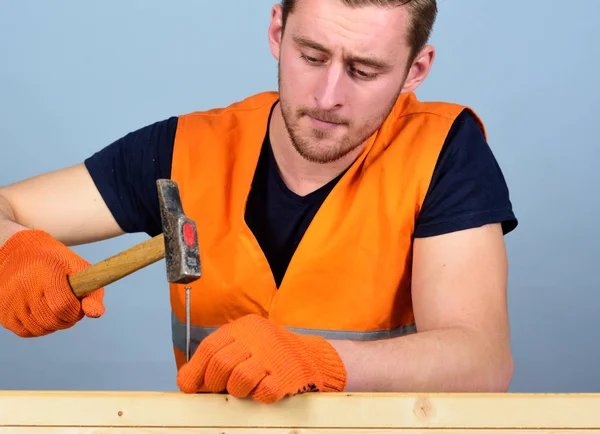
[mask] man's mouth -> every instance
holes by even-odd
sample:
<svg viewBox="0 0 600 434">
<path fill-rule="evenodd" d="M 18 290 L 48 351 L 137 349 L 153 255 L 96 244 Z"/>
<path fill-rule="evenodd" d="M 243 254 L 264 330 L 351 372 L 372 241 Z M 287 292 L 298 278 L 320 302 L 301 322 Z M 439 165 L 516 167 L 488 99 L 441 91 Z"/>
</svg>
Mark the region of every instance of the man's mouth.
<svg viewBox="0 0 600 434">
<path fill-rule="evenodd" d="M 342 125 L 343 125 L 343 123 L 334 121 L 324 120 L 320 118 L 309 115 L 307 115 L 314 126 L 320 129 L 328 129 L 330 130 L 338 127 Z"/>
</svg>

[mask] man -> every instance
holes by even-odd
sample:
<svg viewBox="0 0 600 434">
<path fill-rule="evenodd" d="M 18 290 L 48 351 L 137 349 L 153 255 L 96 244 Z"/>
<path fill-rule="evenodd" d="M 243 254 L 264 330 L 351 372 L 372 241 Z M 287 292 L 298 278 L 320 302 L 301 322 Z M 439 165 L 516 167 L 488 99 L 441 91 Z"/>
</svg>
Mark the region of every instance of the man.
<svg viewBox="0 0 600 434">
<path fill-rule="evenodd" d="M 80 164 L 0 188 L 0 322 L 21 337 L 40 336 L 73 326 L 84 316 L 95 318 L 104 314 L 103 288 L 78 301 L 68 289 L 65 276 L 89 265 L 66 246 L 96 241 L 132 232 L 158 233 L 161 225 L 154 180 L 168 176 L 179 183 L 184 209 L 197 223 L 204 276 L 193 285 L 192 330 L 195 349 L 189 364 L 184 361 L 184 295 L 182 286 L 170 285 L 173 316 L 173 344 L 180 389 L 185 392 L 224 392 L 270 404 L 295 393 L 344 391 L 506 391 L 513 372 L 506 301 L 507 262 L 503 235 L 517 227 L 504 178 L 486 142 L 484 126 L 473 111 L 456 104 L 418 102 L 413 92 L 427 76 L 434 60 L 434 48 L 426 43 L 437 12 L 435 0 L 286 0 L 273 8 L 268 32 L 271 51 L 279 63 L 279 91 L 251 96 L 226 108 L 173 117 L 128 134 Z"/>
</svg>

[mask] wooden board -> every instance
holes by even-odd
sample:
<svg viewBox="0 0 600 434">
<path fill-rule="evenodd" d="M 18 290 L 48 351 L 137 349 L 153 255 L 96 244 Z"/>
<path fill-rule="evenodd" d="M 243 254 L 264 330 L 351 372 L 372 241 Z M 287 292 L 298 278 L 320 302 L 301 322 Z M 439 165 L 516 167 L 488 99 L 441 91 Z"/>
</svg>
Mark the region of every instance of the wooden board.
<svg viewBox="0 0 600 434">
<path fill-rule="evenodd" d="M 513 430 L 505 429 L 483 430 L 444 429 L 428 430 L 382 429 L 353 429 L 341 428 L 337 429 L 303 428 L 226 428 L 156 428 L 134 427 L 117 428 L 105 427 L 54 427 L 50 428 L 40 427 L 0 427 L 0 434 L 40 434 L 44 433 L 53 434 L 114 434 L 118 433 L 129 434 L 257 434 L 265 433 L 270 434 L 340 434 L 344 433 L 353 434 L 390 434 L 394 433 L 407 434 L 457 434 L 461 433 L 472 434 L 499 434 L 503 433 L 532 434 L 598 434 L 600 430 L 565 430 L 561 429 L 555 430 Z"/>
<path fill-rule="evenodd" d="M 212 394 L 187 395 L 179 393 L 134 392 L 0 391 L 0 433 L 46 432 L 51 434 L 100 433 L 151 433 L 256 434 L 261 432 L 283 434 L 319 433 L 330 434 L 343 432 L 356 433 L 382 433 L 401 432 L 410 434 L 441 433 L 497 434 L 503 432 L 516 432 L 532 434 L 600 432 L 600 394 L 339 394 L 323 393 L 307 394 L 285 399 L 273 405 L 263 405 L 247 399 L 239 400 L 228 395 Z"/>
</svg>

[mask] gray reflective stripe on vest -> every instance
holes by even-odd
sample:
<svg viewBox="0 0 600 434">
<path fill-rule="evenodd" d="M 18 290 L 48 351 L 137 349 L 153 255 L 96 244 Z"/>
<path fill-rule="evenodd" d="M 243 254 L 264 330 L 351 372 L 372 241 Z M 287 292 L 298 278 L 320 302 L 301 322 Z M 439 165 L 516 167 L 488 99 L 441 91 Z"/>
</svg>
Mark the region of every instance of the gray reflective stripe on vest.
<svg viewBox="0 0 600 434">
<path fill-rule="evenodd" d="M 330 330 L 324 330 L 300 328 L 288 328 L 288 330 L 301 334 L 308 335 L 316 335 L 321 336 L 327 339 L 341 339 L 367 341 L 393 338 L 411 334 L 416 332 L 416 326 L 412 323 L 411 325 L 403 326 L 393 330 L 387 330 L 363 332 Z M 172 311 L 172 340 L 175 347 L 184 353 L 186 352 L 186 330 L 185 323 L 180 321 Z M 192 355 L 202 340 L 217 329 L 219 327 L 209 327 L 191 326 L 190 349 Z"/>
</svg>

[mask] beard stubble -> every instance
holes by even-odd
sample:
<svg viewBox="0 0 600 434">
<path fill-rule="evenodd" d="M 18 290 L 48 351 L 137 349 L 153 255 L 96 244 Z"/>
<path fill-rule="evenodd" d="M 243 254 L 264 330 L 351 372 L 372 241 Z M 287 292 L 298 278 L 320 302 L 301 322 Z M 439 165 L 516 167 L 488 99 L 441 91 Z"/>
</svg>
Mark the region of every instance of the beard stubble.
<svg viewBox="0 0 600 434">
<path fill-rule="evenodd" d="M 323 164 L 336 162 L 364 144 L 369 137 L 381 126 L 392 110 L 401 92 L 402 86 L 400 86 L 394 96 L 388 103 L 383 111 L 367 119 L 361 119 L 361 125 L 357 131 L 353 131 L 356 122 L 337 116 L 335 112 L 302 106 L 294 108 L 287 104 L 284 98 L 280 98 L 282 116 L 289 138 L 296 151 L 306 160 L 314 163 Z M 300 121 L 306 115 L 324 121 L 340 124 L 340 128 L 344 128 L 349 132 L 336 141 L 331 139 L 332 134 L 318 128 L 311 128 L 308 133 L 303 134 L 300 130 Z M 284 88 L 279 67 L 278 80 L 280 93 Z"/>
</svg>

